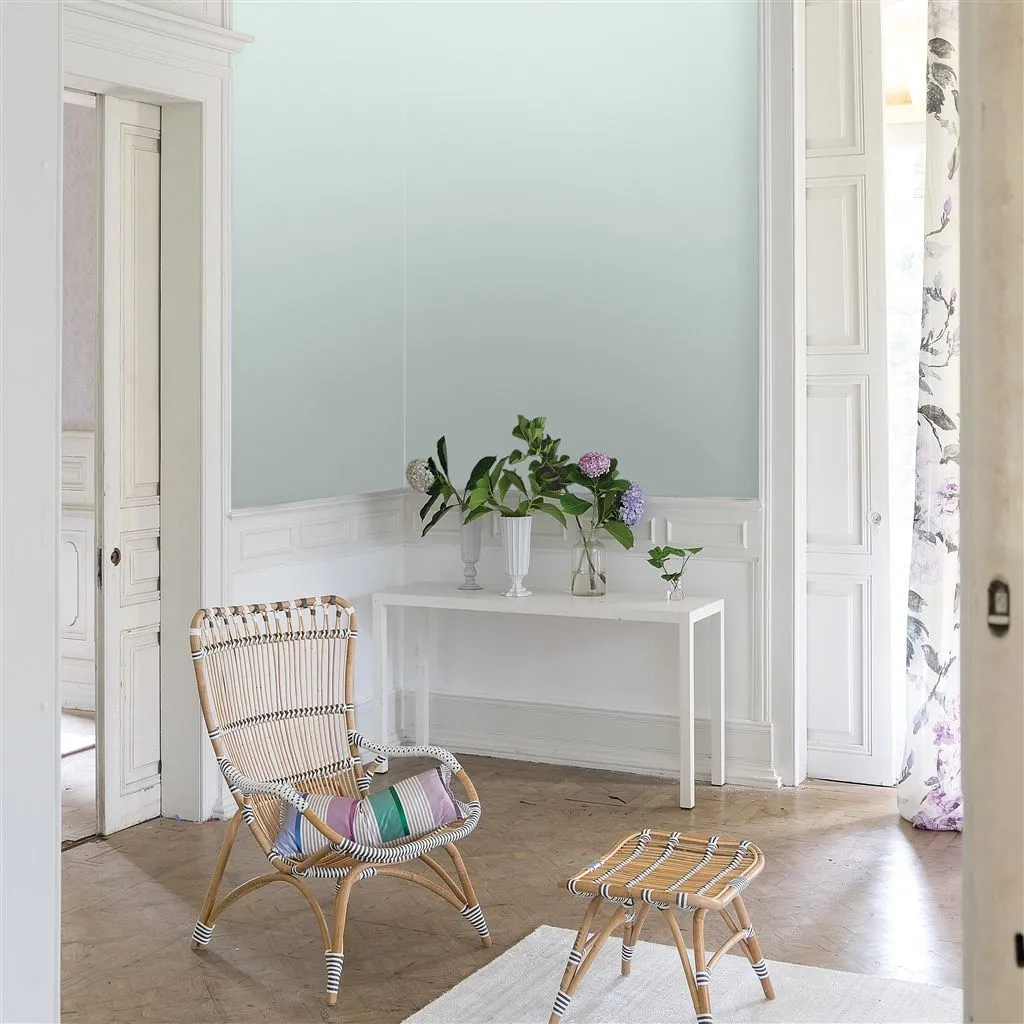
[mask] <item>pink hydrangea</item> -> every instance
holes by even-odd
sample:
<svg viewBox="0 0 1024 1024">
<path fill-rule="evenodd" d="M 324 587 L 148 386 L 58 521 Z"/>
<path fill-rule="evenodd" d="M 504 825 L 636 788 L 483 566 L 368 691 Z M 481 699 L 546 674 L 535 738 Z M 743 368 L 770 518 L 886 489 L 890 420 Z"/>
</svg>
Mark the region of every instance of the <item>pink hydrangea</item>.
<svg viewBox="0 0 1024 1024">
<path fill-rule="evenodd" d="M 595 479 L 602 476 L 610 470 L 611 464 L 611 458 L 603 453 L 592 451 L 582 455 L 578 461 L 578 467 L 583 474 L 591 479 Z"/>
</svg>

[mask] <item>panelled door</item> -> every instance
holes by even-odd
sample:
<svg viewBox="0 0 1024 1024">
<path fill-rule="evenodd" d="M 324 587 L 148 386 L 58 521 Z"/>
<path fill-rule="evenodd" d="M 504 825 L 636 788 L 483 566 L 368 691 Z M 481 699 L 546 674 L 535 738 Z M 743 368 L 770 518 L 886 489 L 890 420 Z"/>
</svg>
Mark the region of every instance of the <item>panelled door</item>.
<svg viewBox="0 0 1024 1024">
<path fill-rule="evenodd" d="M 807 722 L 808 774 L 813 777 L 872 784 L 893 784 L 894 774 L 889 558 L 887 384 L 885 294 L 882 59 L 880 0 L 806 0 L 807 492 Z"/>
<path fill-rule="evenodd" d="M 102 99 L 102 388 L 102 508 L 99 552 L 102 660 L 99 742 L 99 820 L 103 835 L 160 815 L 160 350 L 160 107 L 106 97 Z"/>
</svg>

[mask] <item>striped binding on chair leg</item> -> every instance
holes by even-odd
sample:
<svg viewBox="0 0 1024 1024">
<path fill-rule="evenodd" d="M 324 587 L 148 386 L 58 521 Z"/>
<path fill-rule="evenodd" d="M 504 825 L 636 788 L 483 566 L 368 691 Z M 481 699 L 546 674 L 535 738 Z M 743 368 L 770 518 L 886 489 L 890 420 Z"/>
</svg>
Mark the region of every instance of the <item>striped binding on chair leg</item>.
<svg viewBox="0 0 1024 1024">
<path fill-rule="evenodd" d="M 762 958 L 756 962 L 752 964 L 752 968 L 759 979 L 765 979 L 769 977 L 769 972 L 767 964 L 765 960 Z"/>
<path fill-rule="evenodd" d="M 192 934 L 193 941 L 202 946 L 208 945 L 212 937 L 214 926 L 198 921 L 197 921 Z"/>
<path fill-rule="evenodd" d="M 571 997 L 560 988 L 555 999 L 552 1014 L 559 1017 L 565 1014 L 571 1002 Z"/>
<path fill-rule="evenodd" d="M 479 905 L 475 904 L 471 906 L 467 904 L 460 910 L 460 914 L 473 926 L 477 933 L 481 938 L 485 938 L 489 936 L 489 930 L 483 913 Z"/>
<path fill-rule="evenodd" d="M 325 951 L 325 957 L 327 976 L 327 992 L 333 994 L 337 994 L 339 990 L 344 958 L 344 953 L 340 952 L 334 952 L 329 949 Z"/>
<path fill-rule="evenodd" d="M 621 951 L 621 958 L 623 963 L 629 963 L 633 958 L 635 946 L 623 944 Z"/>
<path fill-rule="evenodd" d="M 713 1015 L 709 1013 L 697 1013 L 697 1024 L 713 1024 Z"/>
<path fill-rule="evenodd" d="M 696 971 L 694 977 L 695 983 L 697 987 L 710 987 L 710 973 L 706 971 Z"/>
</svg>

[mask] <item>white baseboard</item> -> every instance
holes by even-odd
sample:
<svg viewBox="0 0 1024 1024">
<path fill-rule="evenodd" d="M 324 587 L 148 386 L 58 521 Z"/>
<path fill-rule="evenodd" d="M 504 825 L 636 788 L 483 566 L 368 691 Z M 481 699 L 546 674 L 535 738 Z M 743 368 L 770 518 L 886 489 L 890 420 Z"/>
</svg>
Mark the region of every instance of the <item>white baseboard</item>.
<svg viewBox="0 0 1024 1024">
<path fill-rule="evenodd" d="M 430 699 L 430 742 L 461 753 L 671 777 L 679 777 L 678 721 L 675 716 L 434 692 Z M 726 722 L 726 780 L 728 784 L 778 787 L 780 781 L 771 768 L 771 727 L 768 723 Z M 700 781 L 711 781 L 709 720 L 695 721 L 695 776 Z M 417 695 L 403 691 L 399 701 L 405 742 L 412 742 Z M 369 708 L 361 709 L 369 719 Z"/>
<path fill-rule="evenodd" d="M 84 663 L 80 666 L 69 664 L 67 659 L 62 659 L 61 690 L 61 703 L 64 710 L 96 711 L 96 703 L 95 668 L 93 662 Z M 85 675 L 88 679 L 75 679 L 74 675 Z"/>
</svg>

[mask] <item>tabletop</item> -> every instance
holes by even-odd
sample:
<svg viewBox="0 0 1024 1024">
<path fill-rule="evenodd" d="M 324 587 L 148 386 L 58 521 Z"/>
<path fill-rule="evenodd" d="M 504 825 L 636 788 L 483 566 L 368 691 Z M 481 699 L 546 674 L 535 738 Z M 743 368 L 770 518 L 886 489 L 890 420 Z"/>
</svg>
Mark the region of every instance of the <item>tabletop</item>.
<svg viewBox="0 0 1024 1024">
<path fill-rule="evenodd" d="M 532 590 L 531 596 L 524 598 L 508 598 L 494 590 L 462 591 L 453 583 L 420 582 L 373 593 L 374 606 L 426 608 L 612 620 L 679 623 L 687 619 L 696 620 L 724 611 L 724 599 L 695 596 L 689 596 L 677 601 L 640 594 L 615 593 L 600 597 L 575 597 L 564 591 Z"/>
</svg>

